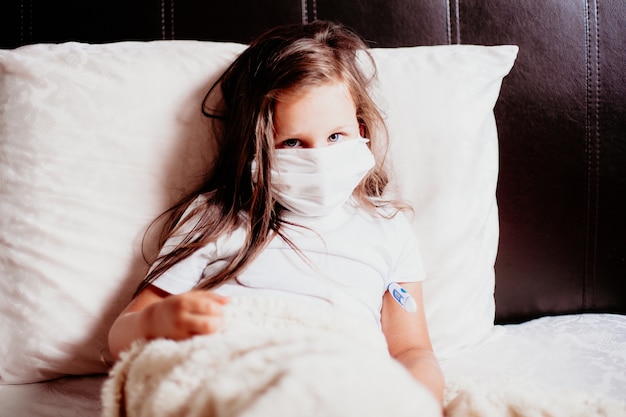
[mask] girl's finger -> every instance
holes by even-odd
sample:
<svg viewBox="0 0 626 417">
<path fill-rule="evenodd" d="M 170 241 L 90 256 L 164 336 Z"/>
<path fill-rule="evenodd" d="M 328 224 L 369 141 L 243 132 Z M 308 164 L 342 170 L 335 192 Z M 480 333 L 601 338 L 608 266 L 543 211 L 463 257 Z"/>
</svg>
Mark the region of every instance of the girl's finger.
<svg viewBox="0 0 626 417">
<path fill-rule="evenodd" d="M 189 325 L 187 329 L 190 335 L 211 334 L 216 332 L 220 330 L 223 326 L 224 322 L 223 317 L 219 316 L 196 316 L 191 318 L 188 323 Z"/>
<path fill-rule="evenodd" d="M 228 302 L 228 298 L 207 292 L 201 292 L 192 294 L 188 302 L 188 311 L 198 314 L 210 314 L 221 315 L 223 311 L 223 306 Z"/>
</svg>

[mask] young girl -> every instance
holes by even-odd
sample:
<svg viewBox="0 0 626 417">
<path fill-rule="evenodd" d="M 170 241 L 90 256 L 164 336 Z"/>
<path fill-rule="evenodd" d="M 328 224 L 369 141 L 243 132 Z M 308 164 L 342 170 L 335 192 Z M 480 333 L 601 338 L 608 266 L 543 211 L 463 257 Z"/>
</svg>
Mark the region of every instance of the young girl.
<svg viewBox="0 0 626 417">
<path fill-rule="evenodd" d="M 384 167 L 386 140 L 383 120 L 367 91 L 371 78 L 363 70 L 362 58 L 369 58 L 366 44 L 348 28 L 329 22 L 318 21 L 305 25 L 293 25 L 272 29 L 250 45 L 230 66 L 206 96 L 203 112 L 215 120 L 219 151 L 217 165 L 202 186 L 169 211 L 169 221 L 164 230 L 161 252 L 132 301 L 113 324 L 109 336 L 110 350 L 116 358 L 136 340 L 164 338 L 179 340 L 219 331 L 223 323 L 223 309 L 232 297 L 251 295 L 288 298 L 303 303 L 331 303 L 350 314 L 369 320 L 384 332 L 390 354 L 402 364 L 441 401 L 444 382 L 429 339 L 422 302 L 421 280 L 425 278 L 414 236 L 399 204 L 382 198 L 388 180 Z M 401 307 L 386 290 L 390 282 L 399 282 L 417 302 L 417 312 L 410 313 Z"/>
</svg>

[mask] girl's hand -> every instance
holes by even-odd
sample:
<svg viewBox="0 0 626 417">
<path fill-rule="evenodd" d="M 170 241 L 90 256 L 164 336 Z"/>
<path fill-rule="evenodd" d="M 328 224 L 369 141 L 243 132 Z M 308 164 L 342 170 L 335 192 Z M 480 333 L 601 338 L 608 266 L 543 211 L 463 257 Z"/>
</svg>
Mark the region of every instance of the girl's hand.
<svg viewBox="0 0 626 417">
<path fill-rule="evenodd" d="M 221 329 L 223 322 L 223 306 L 228 302 L 227 298 L 209 291 L 197 290 L 177 295 L 167 296 L 160 301 L 147 306 L 143 314 L 144 332 L 146 339 L 165 338 L 176 340 L 182 340 L 196 335 L 213 333 Z"/>
<path fill-rule="evenodd" d="M 109 332 L 109 349 L 114 358 L 119 358 L 120 353 L 129 348 L 134 341 L 144 339 L 167 338 L 177 340 L 185 339 L 195 335 L 212 333 L 218 331 L 223 324 L 223 306 L 228 302 L 227 298 L 209 291 L 196 290 L 178 295 L 171 295 L 150 284 L 136 296 L 120 315 L 113 324 Z"/>
</svg>

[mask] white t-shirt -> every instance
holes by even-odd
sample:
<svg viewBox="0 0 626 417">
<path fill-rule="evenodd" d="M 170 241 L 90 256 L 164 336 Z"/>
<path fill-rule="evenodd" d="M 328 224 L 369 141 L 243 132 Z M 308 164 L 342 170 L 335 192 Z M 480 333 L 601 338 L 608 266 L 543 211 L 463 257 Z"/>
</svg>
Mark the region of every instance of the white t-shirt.
<svg viewBox="0 0 626 417">
<path fill-rule="evenodd" d="M 348 202 L 344 207 L 325 217 L 309 218 L 287 213 L 285 219 L 301 226 L 283 225 L 281 230 L 301 251 L 306 259 L 297 253 L 279 236 L 274 237 L 263 251 L 240 274 L 237 280 L 232 279 L 213 290 L 218 293 L 229 296 L 265 294 L 275 296 L 299 297 L 304 302 L 330 302 L 350 313 L 375 321 L 379 326 L 383 295 L 390 282 L 416 282 L 424 279 L 425 275 L 416 238 L 405 216 L 401 213 L 390 219 L 374 216 Z M 210 277 L 222 268 L 230 257 L 240 249 L 245 238 L 244 230 L 240 229 L 214 243 L 206 245 L 189 257 L 173 266 L 156 280 L 152 284 L 169 293 L 177 294 L 192 290 L 203 276 Z M 162 253 L 170 252 L 180 239 L 172 238 L 163 246 Z"/>
</svg>

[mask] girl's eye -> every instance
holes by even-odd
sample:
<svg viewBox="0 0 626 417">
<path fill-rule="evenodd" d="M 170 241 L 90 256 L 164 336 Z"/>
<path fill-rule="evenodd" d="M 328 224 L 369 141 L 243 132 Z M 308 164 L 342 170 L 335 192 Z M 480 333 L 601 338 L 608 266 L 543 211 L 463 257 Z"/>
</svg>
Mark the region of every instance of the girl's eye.
<svg viewBox="0 0 626 417">
<path fill-rule="evenodd" d="M 282 147 L 286 148 L 290 148 L 297 147 L 300 145 L 300 141 L 298 139 L 292 138 L 291 139 L 287 139 L 285 140 L 281 143 Z"/>
<path fill-rule="evenodd" d="M 333 143 L 337 142 L 341 140 L 343 136 L 341 133 L 334 133 L 329 136 L 328 141 Z"/>
</svg>

